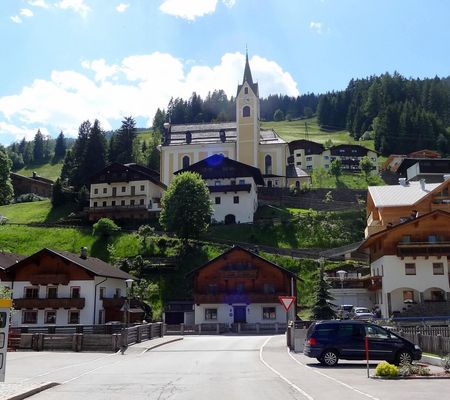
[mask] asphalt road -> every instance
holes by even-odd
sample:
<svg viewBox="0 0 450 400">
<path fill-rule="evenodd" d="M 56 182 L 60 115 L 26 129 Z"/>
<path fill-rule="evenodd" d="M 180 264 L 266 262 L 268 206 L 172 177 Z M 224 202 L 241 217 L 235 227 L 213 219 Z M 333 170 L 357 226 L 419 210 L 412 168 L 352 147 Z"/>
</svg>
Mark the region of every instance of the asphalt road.
<svg viewBox="0 0 450 400">
<path fill-rule="evenodd" d="M 284 336 L 230 336 L 195 336 L 145 352 L 146 342 L 129 348 L 125 355 L 91 353 L 21 352 L 8 354 L 7 382 L 34 383 L 57 381 L 61 385 L 36 395 L 32 399 L 97 399 L 220 400 L 272 400 L 303 399 L 314 400 L 393 399 L 397 400 L 428 399 L 435 396 L 441 399 L 450 382 L 441 380 L 399 381 L 372 380 L 367 378 L 364 363 L 340 362 L 339 366 L 334 368 L 320 367 L 315 360 L 287 352 Z"/>
</svg>

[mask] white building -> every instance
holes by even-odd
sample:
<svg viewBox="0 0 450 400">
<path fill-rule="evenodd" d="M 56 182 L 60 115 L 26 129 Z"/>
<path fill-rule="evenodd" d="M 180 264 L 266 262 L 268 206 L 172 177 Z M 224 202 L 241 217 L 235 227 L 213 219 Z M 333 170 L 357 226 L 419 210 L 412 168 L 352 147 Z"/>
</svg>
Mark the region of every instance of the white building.
<svg viewBox="0 0 450 400">
<path fill-rule="evenodd" d="M 166 187 L 159 179 L 159 173 L 148 168 L 137 164 L 128 164 L 112 163 L 100 171 L 96 172 L 90 179 L 91 183 L 90 188 L 90 202 L 88 210 L 90 220 L 97 220 L 100 218 L 107 217 L 115 220 L 122 219 L 147 219 L 158 216 L 161 209 L 160 203 L 162 195 Z"/>
<path fill-rule="evenodd" d="M 176 172 L 176 174 L 188 171 L 198 173 L 207 183 L 210 193 L 210 197 L 214 212 L 212 218 L 214 222 L 223 223 L 245 223 L 252 222 L 258 205 L 257 192 L 257 185 L 264 185 L 264 181 L 259 169 L 228 158 L 220 154 L 216 154 Z"/>
<path fill-rule="evenodd" d="M 123 320 L 123 307 L 126 295 L 126 279 L 135 279 L 128 274 L 96 258 L 87 256 L 87 250 L 83 248 L 79 255 L 63 251 L 43 249 L 32 255 L 2 269 L 0 284 L 12 290 L 13 305 L 15 310 L 12 315 L 12 326 L 98 324 L 107 322 L 111 320 Z M 138 316 L 143 317 L 143 312 Z"/>
</svg>

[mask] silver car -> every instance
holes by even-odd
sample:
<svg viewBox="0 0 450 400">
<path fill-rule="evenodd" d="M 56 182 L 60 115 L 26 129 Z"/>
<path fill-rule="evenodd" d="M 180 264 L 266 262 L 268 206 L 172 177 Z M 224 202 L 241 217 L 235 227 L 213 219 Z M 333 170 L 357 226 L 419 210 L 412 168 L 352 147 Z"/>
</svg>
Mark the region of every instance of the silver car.
<svg viewBox="0 0 450 400">
<path fill-rule="evenodd" d="M 368 320 L 374 318 L 374 314 L 367 308 L 363 307 L 353 307 L 353 308 L 350 314 L 350 318 L 357 320 Z"/>
</svg>

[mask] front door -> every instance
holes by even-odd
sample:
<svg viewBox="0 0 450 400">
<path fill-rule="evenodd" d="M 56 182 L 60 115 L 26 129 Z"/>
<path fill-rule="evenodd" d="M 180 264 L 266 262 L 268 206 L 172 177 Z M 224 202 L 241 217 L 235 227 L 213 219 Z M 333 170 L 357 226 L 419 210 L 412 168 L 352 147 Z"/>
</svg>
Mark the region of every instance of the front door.
<svg viewBox="0 0 450 400">
<path fill-rule="evenodd" d="M 234 306 L 234 323 L 246 323 L 246 306 Z"/>
</svg>

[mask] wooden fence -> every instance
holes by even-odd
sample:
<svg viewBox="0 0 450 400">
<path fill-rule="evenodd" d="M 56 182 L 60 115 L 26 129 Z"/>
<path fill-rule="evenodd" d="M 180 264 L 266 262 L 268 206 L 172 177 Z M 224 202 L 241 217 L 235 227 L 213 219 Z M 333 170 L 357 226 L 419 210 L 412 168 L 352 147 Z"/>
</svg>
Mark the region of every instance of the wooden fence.
<svg viewBox="0 0 450 400">
<path fill-rule="evenodd" d="M 286 323 L 234 323 L 229 326 L 228 324 L 218 323 L 204 323 L 202 324 L 189 325 L 183 324 L 165 325 L 165 335 L 199 335 L 203 334 L 212 335 L 217 335 L 230 332 L 245 334 L 264 334 L 266 333 L 271 334 L 282 333 L 286 332 Z"/>
<path fill-rule="evenodd" d="M 424 352 L 435 354 L 440 356 L 450 354 L 450 337 L 444 337 L 439 334 L 435 336 L 428 335 L 424 335 L 420 333 L 415 334 L 403 332 L 399 332 L 399 335 L 405 338 L 418 345 L 422 350 Z"/>
<path fill-rule="evenodd" d="M 37 351 L 60 351 L 69 350 L 77 352 L 84 351 L 110 351 L 115 352 L 121 349 L 124 349 L 130 345 L 158 337 L 162 337 L 164 333 L 163 323 L 150 323 L 121 329 L 120 326 L 115 326 L 115 333 L 82 333 L 66 331 L 53 333 L 43 332 L 22 333 L 21 336 L 19 348 L 26 349 L 31 349 Z M 38 330 L 37 328 L 32 330 Z"/>
</svg>

